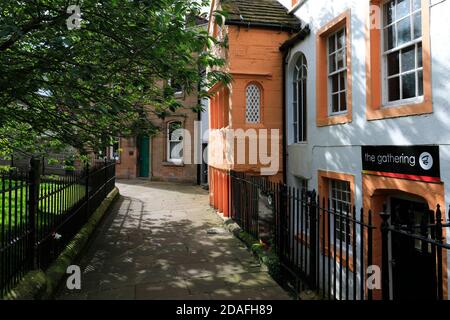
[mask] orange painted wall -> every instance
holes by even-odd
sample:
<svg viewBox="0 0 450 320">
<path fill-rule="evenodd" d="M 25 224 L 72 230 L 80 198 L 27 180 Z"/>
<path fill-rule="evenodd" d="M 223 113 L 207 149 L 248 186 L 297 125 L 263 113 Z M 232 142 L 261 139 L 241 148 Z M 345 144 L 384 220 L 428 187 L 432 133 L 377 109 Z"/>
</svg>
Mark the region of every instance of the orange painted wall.
<svg viewBox="0 0 450 320">
<path fill-rule="evenodd" d="M 245 28 L 234 26 L 227 26 L 229 46 L 227 54 L 227 71 L 232 74 L 233 80 L 228 89 L 219 86 L 212 91 L 217 95 L 212 99 L 211 108 L 211 128 L 252 129 L 279 129 L 279 160 L 280 168 L 278 176 L 282 177 L 282 151 L 283 109 L 283 86 L 282 54 L 279 50 L 280 45 L 289 38 L 289 33 L 272 30 L 252 28 Z M 251 83 L 257 83 L 262 89 L 261 124 L 247 124 L 245 120 L 246 88 Z M 258 163 L 254 165 L 232 165 L 228 166 L 216 164 L 211 164 L 214 168 L 225 170 L 250 171 L 258 174 L 262 164 Z M 210 148 L 214 148 L 215 143 L 220 143 L 213 138 L 210 142 Z M 246 152 L 248 157 L 249 148 Z"/>
<path fill-rule="evenodd" d="M 221 55 L 227 62 L 224 70 L 232 75 L 233 81 L 228 86 L 217 85 L 209 91 L 215 96 L 211 99 L 210 108 L 210 129 L 221 129 L 224 134 L 226 129 L 253 129 L 257 130 L 262 129 L 278 129 L 278 158 L 279 170 L 270 180 L 281 181 L 283 176 L 283 161 L 282 157 L 283 143 L 282 137 L 283 129 L 283 57 L 278 48 L 290 37 L 289 33 L 276 30 L 230 26 L 226 26 L 221 30 L 228 38 L 228 50 L 222 50 L 212 49 Z M 234 163 L 212 160 L 227 158 L 225 149 L 226 141 L 226 136 L 210 135 L 208 148 L 210 153 L 209 160 L 211 182 L 210 187 L 210 201 L 212 206 L 228 217 L 230 213 L 230 182 L 229 171 L 232 170 L 258 174 L 263 166 L 259 161 L 255 164 L 232 164 L 237 162 L 237 141 L 235 140 L 235 151 L 233 157 Z M 261 89 L 261 122 L 257 124 L 247 124 L 245 119 L 246 105 L 246 89 L 249 84 L 257 84 Z M 245 154 L 248 163 L 250 151 L 247 140 Z M 268 141 L 269 155 L 271 152 L 271 140 Z M 214 30 L 210 24 L 210 30 Z"/>
</svg>

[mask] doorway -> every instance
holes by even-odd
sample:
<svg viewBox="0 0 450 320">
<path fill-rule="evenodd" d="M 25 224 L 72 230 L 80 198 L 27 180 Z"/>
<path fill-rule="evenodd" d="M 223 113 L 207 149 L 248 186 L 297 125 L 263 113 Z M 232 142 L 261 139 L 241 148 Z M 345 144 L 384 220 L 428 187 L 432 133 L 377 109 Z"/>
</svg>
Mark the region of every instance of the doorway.
<svg viewBox="0 0 450 320">
<path fill-rule="evenodd" d="M 139 157 L 138 162 L 138 169 L 139 177 L 145 178 L 149 178 L 150 176 L 150 138 L 147 136 L 142 135 L 138 137 L 138 153 Z"/>
<path fill-rule="evenodd" d="M 392 282 L 391 292 L 393 296 L 394 300 L 434 300 L 437 298 L 436 263 L 435 257 L 430 246 L 422 241 L 415 239 L 412 235 L 422 235 L 427 234 L 430 230 L 422 230 L 420 224 L 431 224 L 432 215 L 426 202 L 418 199 L 410 199 L 402 197 L 390 197 L 391 217 L 391 222 L 394 227 L 408 232 L 410 235 L 407 235 L 395 232 L 391 232 L 391 250 L 392 258 L 391 262 Z"/>
</svg>

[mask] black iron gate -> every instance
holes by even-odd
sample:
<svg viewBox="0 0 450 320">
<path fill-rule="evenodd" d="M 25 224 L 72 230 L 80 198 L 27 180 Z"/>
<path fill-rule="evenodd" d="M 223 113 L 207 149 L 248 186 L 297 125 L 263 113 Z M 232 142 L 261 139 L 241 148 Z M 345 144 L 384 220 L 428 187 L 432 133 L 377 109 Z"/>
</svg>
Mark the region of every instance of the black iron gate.
<svg viewBox="0 0 450 320">
<path fill-rule="evenodd" d="M 448 297 L 443 295 L 448 285 L 448 270 L 443 268 L 447 265 L 448 251 L 450 247 L 444 240 L 444 228 L 450 227 L 449 223 L 443 223 L 441 209 L 438 204 L 436 211 L 430 210 L 423 204 L 392 198 L 391 203 L 391 214 L 386 207 L 382 215 L 383 219 L 382 234 L 383 249 L 382 254 L 383 300 L 442 300 Z"/>
</svg>

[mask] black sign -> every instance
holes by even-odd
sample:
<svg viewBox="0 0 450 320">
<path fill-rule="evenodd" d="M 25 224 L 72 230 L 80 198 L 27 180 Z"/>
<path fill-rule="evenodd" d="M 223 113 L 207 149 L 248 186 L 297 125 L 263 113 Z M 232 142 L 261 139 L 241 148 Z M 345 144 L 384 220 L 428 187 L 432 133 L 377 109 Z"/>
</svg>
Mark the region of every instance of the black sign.
<svg viewBox="0 0 450 320">
<path fill-rule="evenodd" d="M 364 173 L 369 173 L 392 177 L 435 182 L 440 182 L 439 146 L 362 146 L 362 161 Z"/>
</svg>

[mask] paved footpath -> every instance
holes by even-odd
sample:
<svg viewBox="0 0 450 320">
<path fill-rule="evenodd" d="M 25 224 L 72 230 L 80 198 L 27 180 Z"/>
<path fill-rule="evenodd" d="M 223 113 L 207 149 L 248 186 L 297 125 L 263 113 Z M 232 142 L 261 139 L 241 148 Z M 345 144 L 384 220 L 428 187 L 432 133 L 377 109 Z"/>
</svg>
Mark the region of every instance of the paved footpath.
<svg viewBox="0 0 450 320">
<path fill-rule="evenodd" d="M 150 182 L 142 180 L 119 180 L 117 185 L 120 190 L 121 196 L 97 231 L 89 248 L 79 263 L 82 268 L 82 290 L 74 292 L 62 288 L 56 299 L 147 299 L 206 300 L 215 299 L 256 300 L 291 299 L 266 272 L 262 271 L 258 262 L 240 241 L 222 228 L 222 221 L 209 206 L 207 192 L 196 186 Z M 217 228 L 219 232 L 213 235 L 207 232 L 212 228 Z"/>
</svg>

